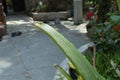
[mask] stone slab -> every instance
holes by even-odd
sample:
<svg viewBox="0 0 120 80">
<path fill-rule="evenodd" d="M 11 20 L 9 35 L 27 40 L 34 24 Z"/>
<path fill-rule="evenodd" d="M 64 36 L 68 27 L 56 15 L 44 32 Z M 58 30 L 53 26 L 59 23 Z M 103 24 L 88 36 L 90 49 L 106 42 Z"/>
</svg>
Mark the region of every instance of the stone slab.
<svg viewBox="0 0 120 80">
<path fill-rule="evenodd" d="M 33 20 L 38 20 L 36 21 L 42 20 L 43 21 L 50 20 L 54 20 L 58 18 L 58 19 L 65 20 L 70 17 L 70 13 L 66 11 L 67 12 L 46 12 L 36 13 L 32 13 Z"/>
<path fill-rule="evenodd" d="M 22 74 L 25 70 L 24 66 L 19 58 L 20 57 L 10 57 L 12 58 L 8 57 L 10 58 L 6 57 L 2 57 L 1 55 L 0 60 L 0 76 L 12 76 L 17 74 L 18 75 Z"/>
<path fill-rule="evenodd" d="M 30 73 L 32 76 L 32 80 L 53 80 L 53 76 L 56 75 L 54 73 L 56 69 L 55 70 L 54 66 L 52 67 L 46 66 L 48 67 L 42 67 L 38 69 L 32 70 L 31 69 Z"/>
<path fill-rule="evenodd" d="M 26 80 L 25 76 L 23 75 L 16 75 L 12 76 L 0 76 L 0 80 Z"/>
</svg>

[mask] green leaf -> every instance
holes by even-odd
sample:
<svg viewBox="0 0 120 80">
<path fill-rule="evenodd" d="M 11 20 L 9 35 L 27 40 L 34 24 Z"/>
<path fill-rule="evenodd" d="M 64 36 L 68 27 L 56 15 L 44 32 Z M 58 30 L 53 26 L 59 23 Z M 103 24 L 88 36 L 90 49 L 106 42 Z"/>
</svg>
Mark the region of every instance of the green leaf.
<svg viewBox="0 0 120 80">
<path fill-rule="evenodd" d="M 68 80 L 72 80 L 72 79 L 68 73 L 66 72 L 65 71 L 65 70 L 58 65 L 55 65 L 56 68 L 62 73 L 63 73 L 63 74 L 67 79 Z"/>
<path fill-rule="evenodd" d="M 89 62 L 84 55 L 79 52 L 77 48 L 75 48 L 75 46 L 63 36 L 58 32 L 50 26 L 46 24 L 43 23 L 43 24 L 36 23 L 35 26 L 37 27 L 51 37 L 53 41 L 57 44 L 68 58 L 73 64 L 75 67 L 78 73 L 82 76 L 84 80 L 107 80 L 101 76 L 93 67 Z"/>
<path fill-rule="evenodd" d="M 120 16 L 114 15 L 115 16 L 111 16 L 110 19 L 111 23 L 116 25 L 116 24 L 120 26 L 120 22 L 119 24 L 120 20 Z"/>
<path fill-rule="evenodd" d="M 117 3 L 119 11 L 120 13 L 120 0 L 117 0 Z"/>
</svg>

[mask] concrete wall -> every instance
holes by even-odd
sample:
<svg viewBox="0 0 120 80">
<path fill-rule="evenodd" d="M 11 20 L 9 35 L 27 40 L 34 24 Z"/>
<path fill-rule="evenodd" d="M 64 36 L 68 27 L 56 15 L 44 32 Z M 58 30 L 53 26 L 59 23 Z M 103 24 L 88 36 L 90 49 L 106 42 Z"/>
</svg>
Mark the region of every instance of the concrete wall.
<svg viewBox="0 0 120 80">
<path fill-rule="evenodd" d="M 70 13 L 66 11 L 64 12 L 48 12 L 36 13 L 32 13 L 32 15 L 33 19 L 39 21 L 40 20 L 44 21 L 49 20 L 53 20 L 57 19 L 57 18 L 61 20 L 65 20 L 69 18 L 70 17 Z"/>
</svg>

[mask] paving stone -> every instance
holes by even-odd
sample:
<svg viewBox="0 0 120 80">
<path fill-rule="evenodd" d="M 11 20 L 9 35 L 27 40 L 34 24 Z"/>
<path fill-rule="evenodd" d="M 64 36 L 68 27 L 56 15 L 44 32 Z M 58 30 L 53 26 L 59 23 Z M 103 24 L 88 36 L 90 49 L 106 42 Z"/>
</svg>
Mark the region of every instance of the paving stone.
<svg viewBox="0 0 120 80">
<path fill-rule="evenodd" d="M 25 80 L 27 79 L 23 76 L 25 75 L 14 75 L 12 76 L 0 76 L 0 80 Z"/>
<path fill-rule="evenodd" d="M 46 37 L 46 40 L 43 39 L 39 42 L 41 43 L 37 43 L 33 45 L 30 49 L 23 53 L 22 58 L 23 59 L 25 63 L 28 68 L 29 69 L 33 69 L 38 68 L 42 66 L 53 66 L 55 63 L 58 64 L 62 61 L 62 59 L 66 58 L 65 57 L 63 53 L 61 51 L 52 41 L 48 41 Z"/>
<path fill-rule="evenodd" d="M 20 74 L 24 72 L 25 70 L 24 66 L 21 61 L 18 57 L 7 57 L 3 56 L 5 57 L 0 56 L 0 76 L 5 76 L 9 75 L 10 76 L 11 75 Z"/>
<path fill-rule="evenodd" d="M 65 56 L 58 46 L 46 35 L 45 34 L 34 27 L 33 26 L 33 22 L 30 18 L 25 15 L 11 15 L 7 17 L 7 24 L 9 35 L 8 35 L 2 39 L 4 40 L 0 42 L 0 80 L 53 80 L 53 78 L 55 74 L 56 69 L 54 68 L 54 64 L 60 64 L 65 58 Z M 68 21 L 61 21 L 61 24 L 54 24 L 54 22 L 51 24 L 53 27 L 54 28 L 61 33 L 78 48 L 82 45 L 89 41 L 89 39 L 84 35 L 87 34 L 82 32 L 84 31 L 81 31 L 85 28 L 83 27 L 79 29 L 80 26 L 72 26 L 73 22 L 71 23 Z M 22 35 L 21 36 L 11 37 L 11 33 L 17 31 L 21 31 L 22 33 Z M 80 32 L 73 31 L 76 30 Z"/>
<path fill-rule="evenodd" d="M 42 67 L 39 69 L 31 70 L 30 72 L 32 76 L 32 79 L 35 80 L 53 80 L 53 76 L 56 74 L 54 73 L 56 69 L 53 67 L 52 68 L 48 66 L 49 67 Z"/>
</svg>

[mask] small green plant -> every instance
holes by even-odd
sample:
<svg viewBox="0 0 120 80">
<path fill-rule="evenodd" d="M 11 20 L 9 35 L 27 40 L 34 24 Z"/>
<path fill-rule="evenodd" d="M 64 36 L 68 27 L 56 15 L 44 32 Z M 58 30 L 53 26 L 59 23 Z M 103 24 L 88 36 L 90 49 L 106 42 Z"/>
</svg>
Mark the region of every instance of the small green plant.
<svg viewBox="0 0 120 80">
<path fill-rule="evenodd" d="M 37 6 L 36 8 L 32 8 L 32 10 L 30 11 L 35 12 L 42 12 L 46 11 L 47 5 L 46 7 L 46 3 L 45 5 L 42 1 L 40 1 Z"/>
<path fill-rule="evenodd" d="M 43 2 L 40 1 L 36 9 L 37 12 L 41 12 L 45 11 L 46 7 L 45 3 L 44 5 Z"/>
</svg>

